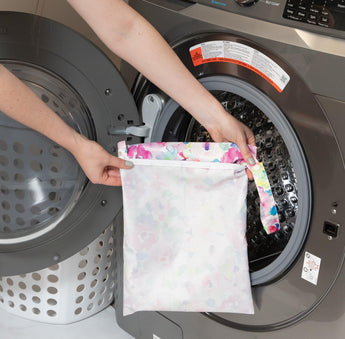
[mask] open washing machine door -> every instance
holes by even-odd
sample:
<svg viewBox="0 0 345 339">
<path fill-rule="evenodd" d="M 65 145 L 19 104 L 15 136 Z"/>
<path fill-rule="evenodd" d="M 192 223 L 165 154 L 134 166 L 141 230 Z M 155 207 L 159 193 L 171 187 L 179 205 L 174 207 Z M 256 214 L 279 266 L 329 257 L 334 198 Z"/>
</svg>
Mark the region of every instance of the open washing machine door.
<svg viewBox="0 0 345 339">
<path fill-rule="evenodd" d="M 247 235 L 249 262 L 255 307 L 255 315 L 226 314 L 216 313 L 142 312 L 122 318 L 121 297 L 117 298 L 117 318 L 119 324 L 137 338 L 144 338 L 152 336 L 167 338 L 225 338 L 235 331 L 238 338 L 261 337 L 257 332 L 265 332 L 264 337 L 268 332 L 286 328 L 301 321 L 320 305 L 339 276 L 343 261 L 344 238 L 339 234 L 342 217 L 339 205 L 343 199 L 343 185 L 336 181 L 336 185 L 329 186 L 329 172 L 337 178 L 342 176 L 343 165 L 337 142 L 322 109 L 311 92 L 294 70 L 275 55 L 249 39 L 225 33 L 201 33 L 183 40 L 174 46 L 176 52 L 186 66 L 199 80 L 223 105 L 228 112 L 249 126 L 255 133 L 259 159 L 264 163 L 277 205 L 281 226 L 279 232 L 267 236 L 263 231 L 259 216 L 259 199 L 254 185 L 249 184 L 248 197 Z M 134 94 L 146 125 L 152 126 L 148 141 L 210 141 L 210 137 L 206 130 L 175 102 L 146 80 L 140 76 L 134 87 Z M 222 54 L 227 48 L 232 53 L 233 59 Z M 121 258 L 120 244 L 117 255 Z"/>
<path fill-rule="evenodd" d="M 100 233 L 106 229 L 122 207 L 121 189 L 92 184 L 87 179 L 71 154 L 40 134 L 16 122 L 0 112 L 0 276 L 21 274 L 51 266 L 73 255 L 94 240 Z M 103 53 L 85 38 L 65 26 L 54 21 L 30 14 L 10 12 L 0 12 L 0 62 L 4 65 L 28 86 L 51 108 L 72 127 L 85 136 L 98 142 L 109 152 L 115 154 L 117 142 L 124 139 L 135 142 L 140 142 L 141 138 L 134 136 L 139 119 L 133 98 L 115 67 Z"/>
</svg>

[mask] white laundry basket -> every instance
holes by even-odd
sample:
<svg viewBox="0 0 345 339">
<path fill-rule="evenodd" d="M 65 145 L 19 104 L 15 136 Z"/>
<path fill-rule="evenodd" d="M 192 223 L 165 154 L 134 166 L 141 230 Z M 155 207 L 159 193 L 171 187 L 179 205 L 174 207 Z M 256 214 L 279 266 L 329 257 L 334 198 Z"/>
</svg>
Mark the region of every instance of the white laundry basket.
<svg viewBox="0 0 345 339">
<path fill-rule="evenodd" d="M 27 274 L 0 278 L 0 307 L 9 312 L 25 318 L 53 324 L 68 324 L 84 319 L 100 311 L 106 307 L 113 301 L 115 272 L 114 257 L 114 226 L 111 225 L 95 240 L 81 251 L 62 262 L 51 267 Z"/>
</svg>

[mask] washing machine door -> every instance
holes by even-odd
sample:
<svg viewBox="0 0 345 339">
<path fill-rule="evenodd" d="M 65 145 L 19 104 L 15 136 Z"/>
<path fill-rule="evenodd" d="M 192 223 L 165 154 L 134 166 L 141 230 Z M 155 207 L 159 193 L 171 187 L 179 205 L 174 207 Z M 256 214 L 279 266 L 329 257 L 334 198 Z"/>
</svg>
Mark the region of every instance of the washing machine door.
<svg viewBox="0 0 345 339">
<path fill-rule="evenodd" d="M 260 219 L 259 199 L 254 183 L 249 184 L 247 203 L 248 207 L 247 228 L 248 253 L 255 308 L 255 316 L 229 314 L 205 314 L 208 318 L 227 326 L 247 331 L 260 332 L 274 330 L 288 326 L 304 318 L 321 303 L 338 277 L 343 260 L 344 239 L 339 232 L 343 216 L 339 208 L 344 198 L 344 183 L 336 179 L 343 176 L 343 163 L 336 139 L 320 105 L 308 88 L 291 67 L 271 52 L 249 39 L 225 33 L 209 33 L 196 35 L 185 39 L 174 46 L 176 52 L 187 67 L 199 80 L 223 105 L 227 111 L 252 129 L 256 137 L 259 160 L 264 163 L 278 209 L 281 227 L 279 231 L 270 235 L 264 233 Z M 135 88 L 145 124 L 153 126 L 150 136 L 151 141 L 190 141 L 207 142 L 211 140 L 208 132 L 174 101 L 168 98 L 145 79 L 141 79 Z M 178 324 L 193 322 L 193 314 L 168 313 L 166 317 Z M 151 114 L 156 108 L 156 115 Z"/>
<path fill-rule="evenodd" d="M 87 179 L 76 161 L 70 153 L 40 134 L 16 122 L 0 112 L 0 276 L 20 274 L 48 267 L 71 256 L 95 239 L 112 221 L 122 206 L 121 189 L 92 184 Z M 29 14 L 9 12 L 0 12 L 0 61 L 30 88 L 68 124 L 80 133 L 98 142 L 109 152 L 115 154 L 117 142 L 124 139 L 140 142 L 140 138 L 126 135 L 126 130 L 139 124 L 138 113 L 132 97 L 121 77 L 114 66 L 100 50 L 83 37 L 70 29 L 53 21 Z M 27 114 L 31 114 L 29 106 Z"/>
</svg>

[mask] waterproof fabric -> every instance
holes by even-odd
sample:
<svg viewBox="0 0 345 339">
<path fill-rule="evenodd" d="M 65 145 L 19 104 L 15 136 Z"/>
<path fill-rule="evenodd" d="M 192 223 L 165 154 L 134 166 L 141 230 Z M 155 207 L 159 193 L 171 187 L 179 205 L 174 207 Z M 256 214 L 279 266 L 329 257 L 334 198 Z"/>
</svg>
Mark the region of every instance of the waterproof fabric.
<svg viewBox="0 0 345 339">
<path fill-rule="evenodd" d="M 246 209 L 247 177 L 243 160 L 236 145 L 229 143 L 156 143 L 133 145 L 127 148 L 123 141 L 119 146 L 119 156 L 134 162 L 135 166 L 129 170 L 121 170 L 123 193 L 124 221 L 124 315 L 143 310 L 171 311 L 220 312 L 249 313 L 254 313 L 251 291 L 247 252 L 246 234 Z M 257 183 L 262 184 L 258 188 L 269 197 L 269 183 L 262 179 L 263 167 L 257 163 L 253 167 Z M 266 203 L 262 204 L 262 210 L 270 211 L 267 219 L 271 218 L 275 223 L 266 227 L 267 232 L 277 230 L 280 222 L 271 217 L 274 206 L 267 206 L 267 200 L 272 204 L 272 199 L 266 199 Z"/>
</svg>

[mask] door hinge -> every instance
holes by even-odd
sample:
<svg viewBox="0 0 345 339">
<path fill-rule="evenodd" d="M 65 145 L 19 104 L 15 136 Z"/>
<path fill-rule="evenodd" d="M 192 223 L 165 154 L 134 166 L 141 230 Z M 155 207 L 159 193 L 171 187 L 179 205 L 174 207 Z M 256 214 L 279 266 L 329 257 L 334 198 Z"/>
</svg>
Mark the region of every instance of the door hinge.
<svg viewBox="0 0 345 339">
<path fill-rule="evenodd" d="M 160 115 L 163 109 L 165 104 L 165 100 L 162 95 L 153 93 L 146 95 L 143 101 L 141 108 L 143 125 L 139 126 L 119 127 L 110 127 L 107 132 L 111 135 L 130 135 L 140 137 L 144 137 L 146 142 L 151 142 L 151 137 L 152 131 L 155 125 L 156 121 Z"/>
</svg>

